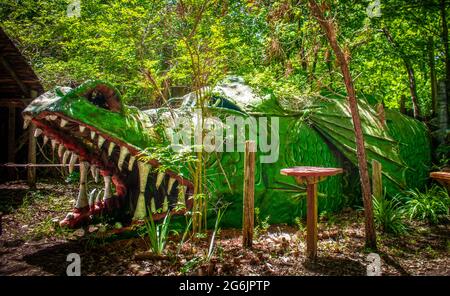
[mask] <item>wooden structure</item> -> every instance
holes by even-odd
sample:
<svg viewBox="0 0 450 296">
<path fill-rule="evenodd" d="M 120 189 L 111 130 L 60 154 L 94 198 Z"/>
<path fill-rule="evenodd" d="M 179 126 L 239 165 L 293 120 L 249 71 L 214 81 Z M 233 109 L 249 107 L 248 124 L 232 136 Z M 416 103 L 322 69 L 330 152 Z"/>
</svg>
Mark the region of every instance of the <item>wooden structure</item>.
<svg viewBox="0 0 450 296">
<path fill-rule="evenodd" d="M 0 123 L 1 127 L 0 132 L 0 137 L 7 140 L 6 145 L 0 145 L 0 164 L 19 162 L 24 163 L 26 162 L 31 163 L 35 162 L 36 153 L 35 140 L 32 133 L 28 132 L 33 128 L 30 126 L 28 131 L 23 131 L 23 119 L 21 113 L 28 103 L 44 91 L 42 85 L 30 66 L 14 44 L 0 26 Z M 21 177 L 14 168 L 0 168 L 0 181 L 15 179 Z M 35 183 L 35 167 L 30 167 L 27 174 L 31 185 Z M 27 144 L 31 141 L 31 145 Z"/>
<path fill-rule="evenodd" d="M 246 141 L 245 144 L 244 172 L 243 203 L 243 247 L 250 248 L 252 247 L 253 238 L 254 220 L 254 198 L 255 176 L 255 167 L 256 145 L 255 141 Z"/>
<path fill-rule="evenodd" d="M 381 163 L 376 160 L 372 160 L 372 194 L 376 199 L 380 200 L 383 196 L 382 174 L 382 167 Z"/>
<path fill-rule="evenodd" d="M 287 168 L 280 171 L 281 174 L 294 177 L 298 184 L 306 184 L 307 188 L 307 257 L 311 260 L 315 260 L 317 256 L 317 238 L 318 234 L 317 227 L 318 216 L 317 189 L 317 184 L 327 178 L 327 177 L 342 173 L 344 169 L 338 168 L 328 168 L 318 167 L 298 166 L 300 167 Z"/>
</svg>

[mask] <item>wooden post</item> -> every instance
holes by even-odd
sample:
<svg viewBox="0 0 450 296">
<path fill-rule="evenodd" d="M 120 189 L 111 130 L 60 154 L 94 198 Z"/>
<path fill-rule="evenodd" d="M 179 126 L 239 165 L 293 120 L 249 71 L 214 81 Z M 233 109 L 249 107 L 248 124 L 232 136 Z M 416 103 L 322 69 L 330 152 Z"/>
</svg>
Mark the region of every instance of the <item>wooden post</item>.
<svg viewBox="0 0 450 296">
<path fill-rule="evenodd" d="M 243 214 L 243 247 L 250 248 L 252 247 L 253 232 L 254 226 L 254 187 L 255 183 L 254 179 L 255 171 L 255 165 L 256 143 L 253 141 L 246 141 L 245 144 L 244 172 Z"/>
<path fill-rule="evenodd" d="M 382 168 L 381 163 L 376 160 L 372 160 L 372 190 L 374 198 L 378 199 L 378 200 L 382 198 L 383 197 L 382 176 Z"/>
<path fill-rule="evenodd" d="M 10 105 L 8 108 L 9 112 L 8 113 L 8 162 L 13 163 L 15 162 L 15 124 L 16 120 L 15 113 L 15 107 Z M 8 170 L 8 174 L 10 179 L 15 179 L 15 172 L 14 168 L 9 168 Z"/>
<path fill-rule="evenodd" d="M 317 193 L 317 178 L 312 178 L 307 181 L 307 257 L 311 260 L 315 260 L 317 255 L 317 244 L 318 232 L 317 228 L 318 216 Z"/>
<path fill-rule="evenodd" d="M 35 164 L 36 164 L 36 139 L 34 136 L 35 129 L 35 125 L 32 123 L 30 123 L 29 131 L 28 152 L 28 163 Z M 27 172 L 27 181 L 30 188 L 34 188 L 36 185 L 36 168 L 34 167 L 28 167 Z"/>
</svg>

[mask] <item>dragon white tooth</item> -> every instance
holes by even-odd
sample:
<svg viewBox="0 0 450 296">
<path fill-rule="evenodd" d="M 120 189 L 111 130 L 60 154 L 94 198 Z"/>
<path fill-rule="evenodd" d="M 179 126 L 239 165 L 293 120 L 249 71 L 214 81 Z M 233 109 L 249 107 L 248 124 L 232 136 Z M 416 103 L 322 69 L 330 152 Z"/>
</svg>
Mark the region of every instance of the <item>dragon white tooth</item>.
<svg viewBox="0 0 450 296">
<path fill-rule="evenodd" d="M 167 194 L 170 194 L 174 183 L 176 180 L 175 178 L 170 178 L 168 184 L 167 190 Z"/>
<path fill-rule="evenodd" d="M 31 117 L 29 116 L 25 116 L 24 118 L 23 129 L 26 129 L 28 127 L 31 122 Z"/>
<path fill-rule="evenodd" d="M 134 162 L 135 162 L 135 157 L 131 156 L 130 157 L 128 164 L 128 170 L 131 171 L 132 171 Z"/>
<path fill-rule="evenodd" d="M 44 136 L 43 145 L 44 147 L 48 142 L 49 138 L 46 136 Z"/>
<path fill-rule="evenodd" d="M 159 185 L 160 186 L 165 175 L 165 173 L 163 172 L 159 172 L 157 176 L 156 184 L 156 188 L 159 189 Z"/>
<path fill-rule="evenodd" d="M 51 119 L 52 121 L 57 119 L 57 115 L 50 115 L 49 117 L 50 121 Z"/>
<path fill-rule="evenodd" d="M 75 164 L 78 158 L 78 156 L 74 153 L 72 153 L 69 163 L 69 173 L 71 174 L 73 172 Z"/>
<path fill-rule="evenodd" d="M 138 161 L 139 177 L 140 185 L 139 189 L 140 191 L 136 207 L 133 218 L 133 220 L 136 220 L 145 218 L 146 214 L 145 196 L 144 195 L 147 182 L 148 175 L 150 171 L 150 167 L 148 164 Z"/>
<path fill-rule="evenodd" d="M 63 155 L 62 159 L 62 163 L 64 166 L 67 162 L 67 160 L 68 160 L 71 153 L 69 150 L 66 150 Z"/>
<path fill-rule="evenodd" d="M 80 189 L 75 207 L 79 209 L 83 208 L 89 205 L 88 197 L 87 192 L 87 175 L 89 167 L 89 163 L 84 161 L 80 163 Z"/>
<path fill-rule="evenodd" d="M 179 202 L 183 204 L 185 204 L 185 194 L 186 196 L 187 187 L 185 186 L 179 186 L 178 201 Z"/>
<path fill-rule="evenodd" d="M 91 131 L 90 133 L 91 139 L 94 139 L 96 134 L 94 131 Z"/>
<path fill-rule="evenodd" d="M 95 166 L 97 165 L 92 165 L 91 168 L 91 174 L 94 179 L 95 183 L 98 183 L 99 177 L 99 171 L 97 167 Z"/>
<path fill-rule="evenodd" d="M 52 120 L 50 119 L 50 115 L 46 115 L 48 116 L 45 116 L 45 119 L 48 121 Z"/>
<path fill-rule="evenodd" d="M 58 154 L 59 158 L 62 158 L 64 150 L 65 149 L 63 145 L 61 143 L 58 148 Z"/>
<path fill-rule="evenodd" d="M 95 193 L 97 189 L 95 188 L 90 192 L 89 193 L 89 199 L 88 197 L 89 206 L 92 207 L 95 203 L 96 197 Z"/>
<path fill-rule="evenodd" d="M 24 115 L 23 122 L 23 129 L 25 129 L 30 125 L 31 121 L 31 116 L 27 115 L 25 117 Z"/>
<path fill-rule="evenodd" d="M 52 151 L 54 151 L 57 143 L 56 140 L 52 139 L 51 141 Z"/>
<path fill-rule="evenodd" d="M 96 203 L 97 203 L 101 202 L 102 198 L 102 191 L 104 190 L 99 190 L 97 194 L 95 199 Z"/>
<path fill-rule="evenodd" d="M 31 121 L 24 120 L 23 127 L 23 129 L 27 129 Z"/>
<path fill-rule="evenodd" d="M 115 143 L 114 142 L 110 142 L 108 149 L 108 156 L 109 156 L 111 155 L 113 150 L 115 146 Z"/>
<path fill-rule="evenodd" d="M 100 149 L 105 141 L 105 138 L 104 138 L 100 135 L 99 134 L 98 141 L 98 146 Z"/>
<path fill-rule="evenodd" d="M 90 171 L 93 178 L 95 179 L 95 173 L 96 165 L 91 165 L 90 167 Z"/>
<path fill-rule="evenodd" d="M 34 133 L 34 137 L 37 137 L 42 134 L 43 131 L 41 129 L 37 128 L 36 128 Z"/>
<path fill-rule="evenodd" d="M 85 126 L 79 125 L 79 130 L 82 134 L 86 128 Z"/>
<path fill-rule="evenodd" d="M 166 195 L 164 199 L 163 206 L 162 210 L 164 211 L 162 212 L 167 212 L 168 210 L 168 196 Z"/>
<path fill-rule="evenodd" d="M 154 198 L 151 198 L 151 211 L 152 213 L 156 213 L 156 209 L 155 200 Z"/>
<path fill-rule="evenodd" d="M 121 146 L 120 149 L 120 151 L 118 163 L 118 167 L 121 172 L 123 164 L 123 163 L 126 157 L 129 153 L 129 151 L 125 146 Z"/>
<path fill-rule="evenodd" d="M 60 126 L 62 128 L 66 126 L 68 122 L 67 120 L 63 119 L 61 119 Z"/>
<path fill-rule="evenodd" d="M 106 199 L 112 198 L 111 181 L 111 176 L 103 176 L 104 182 L 104 191 L 103 200 L 108 200 Z"/>
</svg>

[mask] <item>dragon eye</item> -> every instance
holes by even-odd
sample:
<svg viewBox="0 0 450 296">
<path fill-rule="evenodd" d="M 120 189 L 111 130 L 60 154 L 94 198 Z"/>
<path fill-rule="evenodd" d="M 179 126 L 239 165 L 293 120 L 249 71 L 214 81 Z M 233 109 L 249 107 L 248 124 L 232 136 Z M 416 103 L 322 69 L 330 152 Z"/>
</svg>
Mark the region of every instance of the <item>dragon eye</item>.
<svg viewBox="0 0 450 296">
<path fill-rule="evenodd" d="M 108 86 L 103 84 L 99 84 L 87 91 L 84 95 L 88 100 L 91 103 L 101 108 L 115 112 L 121 112 L 122 108 L 122 103 L 121 105 L 120 97 L 115 90 Z"/>
</svg>

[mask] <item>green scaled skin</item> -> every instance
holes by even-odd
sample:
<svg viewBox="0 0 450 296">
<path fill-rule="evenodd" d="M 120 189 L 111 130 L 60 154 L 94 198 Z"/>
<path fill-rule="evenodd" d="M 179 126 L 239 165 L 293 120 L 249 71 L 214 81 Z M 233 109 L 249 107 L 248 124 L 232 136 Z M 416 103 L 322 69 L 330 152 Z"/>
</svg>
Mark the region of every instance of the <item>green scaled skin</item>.
<svg viewBox="0 0 450 296">
<path fill-rule="evenodd" d="M 63 145 L 62 150 L 66 149 L 100 170 L 101 175 L 112 178 L 115 194 L 105 195 L 107 200 L 115 200 L 115 211 L 128 222 L 141 219 L 150 214 L 156 219 L 160 219 L 170 210 L 176 214 L 181 214 L 192 207 L 193 182 L 192 175 L 196 153 L 177 152 L 172 149 L 170 129 L 173 125 L 173 118 L 191 118 L 195 116 L 195 93 L 170 100 L 171 109 L 166 107 L 144 111 L 122 104 L 119 93 L 113 86 L 101 81 L 89 81 L 74 89 L 60 87 L 48 92 L 33 101 L 23 112 L 25 121 L 32 121 L 45 135 Z M 299 107 L 282 107 L 274 96 L 260 97 L 239 78 L 230 78 L 210 91 L 205 110 L 206 115 L 220 118 L 223 123 L 230 116 L 255 119 L 276 117 L 279 123 L 277 132 L 279 140 L 277 160 L 272 163 L 263 163 L 260 157 L 269 154 L 258 149 L 256 160 L 255 208 L 259 208 L 260 220 L 269 217 L 269 223 L 294 223 L 295 217 L 304 217 L 306 213 L 305 188 L 298 186 L 292 178 L 279 174 L 282 168 L 299 166 L 344 167 L 344 174 L 328 178 L 319 184 L 319 211 L 331 212 L 360 203 L 359 186 L 352 121 L 345 100 L 320 96 L 310 100 Z M 381 123 L 372 107 L 364 101 L 360 101 L 360 107 L 369 165 L 372 159 L 380 161 L 383 167 L 383 182 L 387 194 L 394 194 L 408 187 L 424 187 L 430 164 L 430 145 L 425 125 L 394 111 L 386 112 L 387 126 Z M 242 218 L 243 152 L 230 152 L 226 150 L 208 153 L 206 159 L 207 188 L 212 206 L 219 201 L 230 203 L 222 220 L 224 226 L 240 226 Z M 105 211 L 107 202 L 99 200 L 98 209 L 90 203 L 90 215 Z M 66 225 L 73 226 L 83 219 L 75 212 L 75 219 L 71 216 L 65 219 L 77 222 Z M 268 119 L 267 131 L 270 136 L 273 121 Z M 86 127 L 82 133 L 79 129 L 80 125 Z M 421 142 L 420 148 L 414 146 L 416 142 Z M 261 125 L 256 132 L 261 136 Z M 61 120 L 68 122 L 62 127 Z M 421 153 L 411 153 L 415 149 Z M 93 140 L 90 131 L 95 133 Z M 115 146 L 110 148 L 111 141 Z"/>
</svg>

